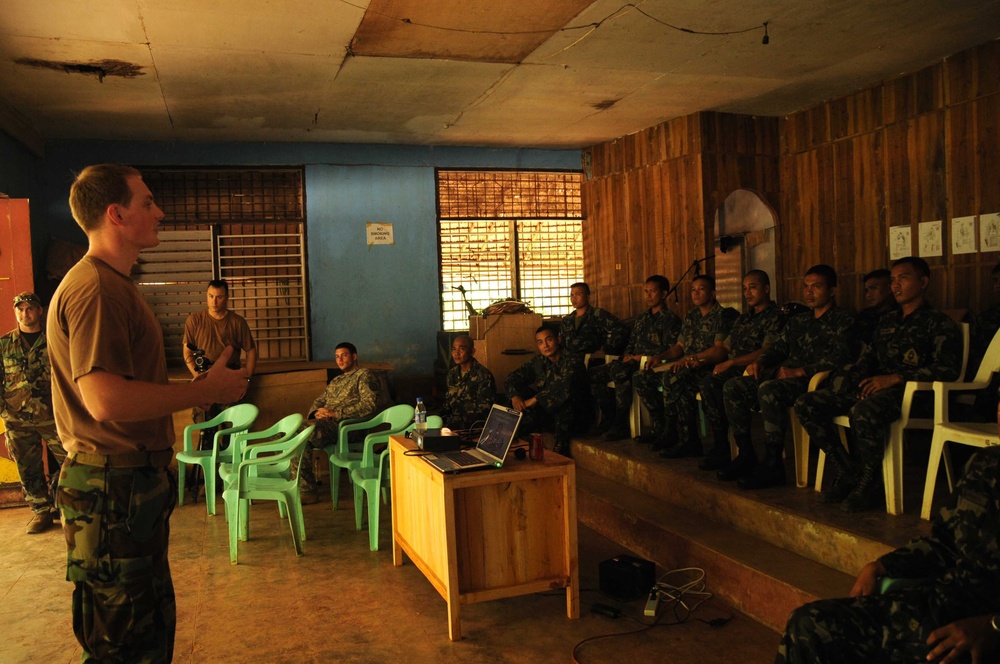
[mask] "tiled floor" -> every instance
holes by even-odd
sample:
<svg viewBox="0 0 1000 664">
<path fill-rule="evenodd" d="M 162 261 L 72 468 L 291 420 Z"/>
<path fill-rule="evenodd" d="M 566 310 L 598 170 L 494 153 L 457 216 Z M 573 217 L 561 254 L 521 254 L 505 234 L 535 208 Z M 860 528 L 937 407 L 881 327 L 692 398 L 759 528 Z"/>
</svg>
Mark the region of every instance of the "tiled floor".
<svg viewBox="0 0 1000 664">
<path fill-rule="evenodd" d="M 412 564 L 392 567 L 388 518 L 382 524 L 381 551 L 368 551 L 366 531 L 356 532 L 351 508 L 332 511 L 328 502 L 305 507 L 308 538 L 305 557 L 295 557 L 287 527 L 270 505 L 257 507 L 251 519 L 252 541 L 240 545 L 240 566 L 229 565 L 224 516 L 207 517 L 203 503 L 179 507 L 172 518 L 171 562 L 178 601 L 177 662 L 512 662 L 630 662 L 715 663 L 772 661 L 778 635 L 741 615 L 719 628 L 700 622 L 731 615 L 729 608 L 712 601 L 700 607 L 686 624 L 668 625 L 674 613 L 661 610 L 658 626 L 630 635 L 613 636 L 579 645 L 587 638 L 640 630 L 651 620 L 642 618 L 643 600 L 621 603 L 598 593 L 598 562 L 622 552 L 622 548 L 581 526 L 580 538 L 581 619 L 566 620 L 564 594 L 556 592 L 470 605 L 462 608 L 463 641 L 448 641 L 445 603 Z M 60 529 L 33 537 L 23 534 L 30 515 L 25 508 L 0 509 L 0 663 L 79 662 L 80 652 L 71 631 L 69 582 L 64 581 L 64 543 Z M 619 607 L 625 614 L 616 621 L 590 612 L 590 607 L 597 602 Z"/>
</svg>

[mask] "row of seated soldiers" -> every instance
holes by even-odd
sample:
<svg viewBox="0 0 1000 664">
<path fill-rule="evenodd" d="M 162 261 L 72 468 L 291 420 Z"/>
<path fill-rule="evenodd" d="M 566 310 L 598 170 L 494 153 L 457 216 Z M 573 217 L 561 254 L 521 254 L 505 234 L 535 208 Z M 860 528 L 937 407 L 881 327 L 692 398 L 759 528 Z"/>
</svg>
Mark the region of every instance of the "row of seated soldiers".
<svg viewBox="0 0 1000 664">
<path fill-rule="evenodd" d="M 815 265 L 803 275 L 802 306 L 781 308 L 771 300 L 768 274 L 754 269 L 743 278 L 744 315 L 716 301 L 714 278 L 702 274 L 691 285 L 692 308 L 682 320 L 665 306 L 670 287 L 667 278 L 655 274 L 645 281 L 644 294 L 648 309 L 636 318 L 630 332 L 609 312 L 589 305 L 589 287 L 581 282 L 570 287 L 574 310 L 558 326 L 544 325 L 535 333 L 539 354 L 507 378 L 504 388 L 514 408 L 525 413 L 521 431 L 553 430 L 557 451 L 568 453 L 569 438 L 594 422 L 592 403 L 602 413 L 593 433 L 612 441 L 629 437 L 628 417 L 634 389 L 653 419 L 652 431 L 637 438 L 667 459 L 704 454 L 697 430 L 697 394 L 712 432 L 713 446 L 698 466 L 749 490 L 785 484 L 783 454 L 789 407 L 793 407 L 812 440 L 828 455 L 834 475 L 822 498 L 852 512 L 877 508 L 882 503 L 881 470 L 888 424 L 899 418 L 905 381 L 957 380 L 964 350 L 960 326 L 926 300 L 931 271 L 924 259 L 909 256 L 864 277 L 867 308 L 855 315 L 836 306 L 837 273 L 828 265 Z M 455 340 L 444 413 L 446 423 L 461 410 L 479 418 L 496 398 L 491 375 L 474 360 L 473 340 L 462 336 Z M 999 306 L 979 316 L 973 335 L 973 357 L 993 337 L 1000 312 Z M 765 456 L 759 459 L 751 442 L 751 417 L 759 409 L 764 421 Z M 832 426 L 833 417 L 845 414 L 851 419 L 852 451 L 844 450 Z M 600 350 L 618 355 L 613 361 L 584 368 L 582 356 Z M 807 393 L 809 378 L 821 371 L 833 372 L 821 389 Z M 740 453 L 730 461 L 730 430 Z M 1000 293 L 1000 265 L 994 271 L 994 288 Z M 463 372 L 462 366 L 476 366 L 475 373 Z M 608 397 L 608 385 L 613 383 L 613 400 Z"/>
</svg>

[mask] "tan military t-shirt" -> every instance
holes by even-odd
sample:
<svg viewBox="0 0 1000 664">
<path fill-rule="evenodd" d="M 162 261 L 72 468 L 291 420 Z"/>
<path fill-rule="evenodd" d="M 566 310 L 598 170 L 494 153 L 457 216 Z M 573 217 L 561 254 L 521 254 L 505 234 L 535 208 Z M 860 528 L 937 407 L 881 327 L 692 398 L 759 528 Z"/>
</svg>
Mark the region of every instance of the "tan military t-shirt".
<svg viewBox="0 0 1000 664">
<path fill-rule="evenodd" d="M 166 384 L 167 376 L 162 331 L 152 312 L 129 277 L 120 273 L 99 259 L 87 255 L 67 273 L 54 295 L 49 309 L 47 330 L 52 377 L 53 403 L 56 425 L 67 453 L 117 454 L 135 451 L 156 451 L 171 448 L 174 439 L 172 419 L 169 415 L 149 420 L 130 422 L 97 422 L 86 410 L 76 380 L 98 369 L 130 379 Z"/>
</svg>

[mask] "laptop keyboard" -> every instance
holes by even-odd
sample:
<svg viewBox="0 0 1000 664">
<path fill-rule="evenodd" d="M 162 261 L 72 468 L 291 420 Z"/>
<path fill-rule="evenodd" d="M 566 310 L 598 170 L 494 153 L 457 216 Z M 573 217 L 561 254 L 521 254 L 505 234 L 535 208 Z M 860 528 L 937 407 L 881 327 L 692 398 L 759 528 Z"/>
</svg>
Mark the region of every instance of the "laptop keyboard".
<svg viewBox="0 0 1000 664">
<path fill-rule="evenodd" d="M 455 452 L 449 454 L 448 458 L 460 467 L 464 467 L 484 463 L 481 459 L 473 455 L 466 452 Z"/>
</svg>

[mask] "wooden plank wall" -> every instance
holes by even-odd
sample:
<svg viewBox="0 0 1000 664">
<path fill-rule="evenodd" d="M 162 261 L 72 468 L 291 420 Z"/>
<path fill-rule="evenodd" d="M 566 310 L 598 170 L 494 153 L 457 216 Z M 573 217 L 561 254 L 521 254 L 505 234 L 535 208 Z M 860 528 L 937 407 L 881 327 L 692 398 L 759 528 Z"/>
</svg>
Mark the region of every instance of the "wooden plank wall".
<svg viewBox="0 0 1000 664">
<path fill-rule="evenodd" d="M 983 310 L 993 302 L 989 272 L 1000 258 L 1000 252 L 951 255 L 951 218 L 1000 212 L 1000 40 L 950 56 L 920 70 L 779 119 L 704 112 L 678 119 L 584 150 L 587 177 L 584 183 L 584 272 L 596 304 L 626 318 L 642 311 L 641 286 L 647 275 L 660 272 L 674 281 L 696 258 L 706 255 L 711 245 L 715 210 L 735 188 L 754 189 L 779 212 L 776 240 L 777 275 L 771 277 L 778 300 L 800 299 L 801 275 L 814 263 L 831 263 L 840 273 L 839 303 L 853 310 L 862 307 L 861 277 L 866 271 L 888 265 L 888 231 L 891 226 L 910 224 L 916 254 L 918 223 L 942 219 L 945 256 L 928 259 L 933 271 L 932 299 L 940 308 Z M 688 309 L 683 285 L 679 305 L 670 304 L 680 314 Z"/>
<path fill-rule="evenodd" d="M 992 42 L 954 55 L 918 71 L 786 117 L 781 124 L 781 205 L 779 209 L 779 297 L 798 298 L 801 273 L 812 264 L 825 261 L 839 270 L 839 302 L 850 308 L 862 307 L 861 278 L 866 271 L 889 265 L 888 228 L 910 224 L 916 255 L 919 222 L 943 220 L 944 256 L 927 258 L 932 268 L 932 299 L 941 308 L 967 308 L 978 312 L 992 304 L 989 272 L 1000 258 L 1000 252 L 951 255 L 951 218 L 1000 211 L 1000 42 Z"/>
<path fill-rule="evenodd" d="M 696 259 L 712 253 L 714 212 L 734 188 L 756 189 L 776 208 L 778 201 L 778 120 L 709 112 L 679 118 L 622 138 L 587 149 L 583 158 L 590 166 L 583 186 L 584 212 L 584 279 L 591 285 L 593 302 L 625 319 L 645 310 L 641 286 L 650 274 L 664 274 L 674 283 Z M 677 302 L 670 300 L 670 307 L 682 315 L 688 310 L 687 281 L 679 288 Z"/>
</svg>

